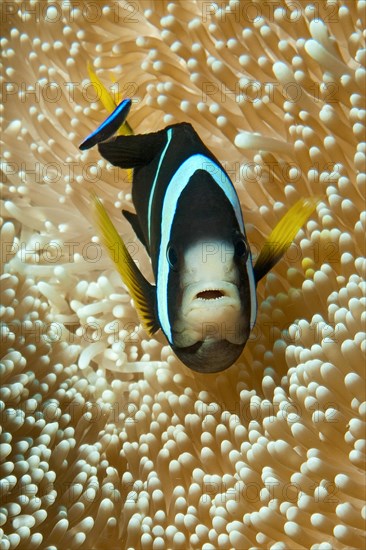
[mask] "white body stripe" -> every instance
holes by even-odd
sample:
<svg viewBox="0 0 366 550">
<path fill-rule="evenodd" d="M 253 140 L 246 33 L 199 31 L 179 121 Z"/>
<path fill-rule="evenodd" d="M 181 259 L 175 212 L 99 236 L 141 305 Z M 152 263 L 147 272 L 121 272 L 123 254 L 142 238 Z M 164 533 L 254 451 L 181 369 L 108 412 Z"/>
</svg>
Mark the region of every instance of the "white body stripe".
<svg viewBox="0 0 366 550">
<path fill-rule="evenodd" d="M 148 211 L 148 227 L 149 241 L 151 244 L 151 217 L 153 197 L 155 192 L 155 189 L 159 174 L 160 168 L 171 140 L 172 136 L 172 129 L 170 128 L 167 132 L 167 142 L 162 152 L 157 169 L 154 180 L 152 186 L 149 198 Z"/>
<path fill-rule="evenodd" d="M 169 243 L 173 221 L 176 212 L 177 204 L 182 192 L 188 184 L 191 177 L 198 170 L 204 170 L 208 171 L 216 183 L 223 191 L 233 207 L 238 224 L 242 233 L 245 234 L 243 219 L 240 206 L 235 189 L 232 183 L 222 168 L 209 158 L 201 154 L 196 154 L 185 160 L 175 173 L 167 187 L 165 196 L 163 201 L 161 221 L 161 240 L 158 261 L 157 284 L 157 295 L 159 320 L 163 331 L 172 345 L 172 334 L 169 320 L 168 309 L 168 300 L 167 291 L 168 287 L 169 265 L 167 261 L 166 254 L 167 247 Z M 250 255 L 246 264 L 250 287 L 251 305 L 251 316 L 250 325 L 253 326 L 255 322 L 256 312 L 256 291 L 253 270 Z M 162 156 L 164 155 L 170 139 L 169 139 Z M 149 199 L 152 200 L 153 191 Z"/>
</svg>

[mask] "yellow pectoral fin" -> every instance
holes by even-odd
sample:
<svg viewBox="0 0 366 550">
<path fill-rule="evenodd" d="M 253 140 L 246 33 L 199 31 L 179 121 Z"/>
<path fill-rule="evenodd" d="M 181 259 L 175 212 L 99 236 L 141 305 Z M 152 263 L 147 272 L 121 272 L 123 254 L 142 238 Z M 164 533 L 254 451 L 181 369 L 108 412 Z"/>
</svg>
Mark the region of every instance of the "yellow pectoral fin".
<svg viewBox="0 0 366 550">
<path fill-rule="evenodd" d="M 133 299 L 143 325 L 150 336 L 160 328 L 155 312 L 155 287 L 148 282 L 142 274 L 131 257 L 124 243 L 113 224 L 99 198 L 93 192 L 92 200 L 96 223 L 101 237 L 102 242 L 108 252 L 128 289 L 130 294 Z"/>
<path fill-rule="evenodd" d="M 290 209 L 277 224 L 267 239 L 262 249 L 254 266 L 254 274 L 256 283 L 278 262 L 291 244 L 296 235 L 300 229 L 309 218 L 314 211 L 321 198 L 319 197 L 302 198 L 293 205 Z"/>
</svg>

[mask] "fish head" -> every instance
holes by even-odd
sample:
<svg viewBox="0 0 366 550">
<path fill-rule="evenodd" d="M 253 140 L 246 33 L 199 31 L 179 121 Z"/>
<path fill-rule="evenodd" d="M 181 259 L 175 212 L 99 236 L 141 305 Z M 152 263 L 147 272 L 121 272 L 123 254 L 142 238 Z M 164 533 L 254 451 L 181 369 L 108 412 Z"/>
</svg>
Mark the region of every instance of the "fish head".
<svg viewBox="0 0 366 550">
<path fill-rule="evenodd" d="M 253 303 L 248 276 L 248 268 L 252 270 L 250 251 L 245 235 L 236 230 L 226 236 L 218 235 L 204 236 L 181 247 L 173 242 L 168 245 L 167 256 L 171 268 L 169 284 L 170 303 L 169 314 L 171 329 L 172 348 L 185 365 L 198 372 L 218 372 L 230 367 L 241 354 L 250 334 Z"/>
</svg>

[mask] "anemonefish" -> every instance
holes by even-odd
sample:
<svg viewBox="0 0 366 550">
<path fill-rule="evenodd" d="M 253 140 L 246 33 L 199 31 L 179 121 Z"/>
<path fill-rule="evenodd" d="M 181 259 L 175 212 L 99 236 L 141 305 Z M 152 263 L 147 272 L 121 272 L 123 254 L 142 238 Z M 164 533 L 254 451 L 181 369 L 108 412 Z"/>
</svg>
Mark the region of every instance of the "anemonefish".
<svg viewBox="0 0 366 550">
<path fill-rule="evenodd" d="M 96 222 L 103 242 L 111 255 L 132 297 L 146 331 L 151 335 L 160 328 L 177 356 L 187 366 L 195 371 L 210 373 L 221 371 L 231 366 L 241 354 L 256 320 L 257 307 L 256 288 L 258 282 L 280 259 L 301 227 L 314 211 L 319 198 L 302 199 L 291 208 L 271 233 L 254 266 L 238 197 L 234 187 L 223 167 L 201 140 L 191 125 L 187 123 L 173 124 L 155 133 L 112 137 L 127 116 L 132 101 L 125 99 L 112 113 L 79 147 L 83 150 L 97 144 L 101 155 L 114 166 L 133 169 L 132 197 L 136 213 L 122 211 L 150 256 L 156 285 L 150 284 L 137 267 L 99 199 L 94 195 L 93 200 Z M 119 252 L 116 256 L 116 244 Z"/>
</svg>

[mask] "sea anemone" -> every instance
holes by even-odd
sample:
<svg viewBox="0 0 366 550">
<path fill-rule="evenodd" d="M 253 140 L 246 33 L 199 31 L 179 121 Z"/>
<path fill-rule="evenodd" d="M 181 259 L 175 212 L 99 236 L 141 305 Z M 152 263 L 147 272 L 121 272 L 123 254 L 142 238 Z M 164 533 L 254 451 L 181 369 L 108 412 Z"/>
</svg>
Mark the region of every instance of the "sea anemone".
<svg viewBox="0 0 366 550">
<path fill-rule="evenodd" d="M 365 351 L 365 182 L 365 1 L 247 1 L 161 0 L 94 2 L 2 2 L 3 161 L 1 318 L 2 322 L 1 405 L 1 549 L 229 549 L 364 548 L 365 383 Z M 80 153 L 77 146 L 107 115 L 88 77 L 88 60 L 101 81 L 117 95 L 135 99 L 128 122 L 137 133 L 155 131 L 172 122 L 189 121 L 231 176 L 241 201 L 249 239 L 255 256 L 278 219 L 301 197 L 320 194 L 323 200 L 282 261 L 258 287 L 258 322 L 240 360 L 223 374 L 195 374 L 181 364 L 160 336 L 150 339 L 143 331 L 128 293 L 98 239 L 90 214 L 90 189 L 97 192 L 142 270 L 150 269 L 146 254 L 121 217 L 120 208 L 131 206 L 129 174 L 106 163 L 95 150 Z"/>
</svg>

